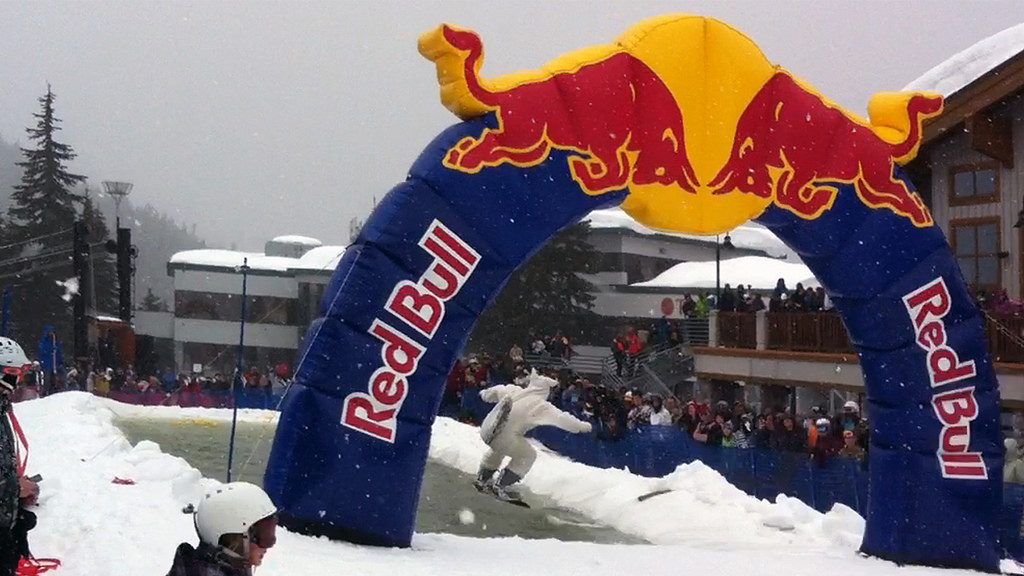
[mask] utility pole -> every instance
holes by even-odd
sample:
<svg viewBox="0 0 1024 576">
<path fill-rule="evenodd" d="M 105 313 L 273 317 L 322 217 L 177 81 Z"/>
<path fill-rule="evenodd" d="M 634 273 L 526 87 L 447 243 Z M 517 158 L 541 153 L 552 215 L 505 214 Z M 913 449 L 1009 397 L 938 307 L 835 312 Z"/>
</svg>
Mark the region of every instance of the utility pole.
<svg viewBox="0 0 1024 576">
<path fill-rule="evenodd" d="M 87 223 L 81 220 L 76 220 L 73 225 L 73 252 L 72 256 L 73 272 L 78 284 L 77 289 L 72 296 L 73 316 L 74 356 L 77 360 L 84 361 L 90 360 L 96 347 L 96 339 L 94 293 L 91 248 L 88 239 L 89 232 Z"/>
</svg>

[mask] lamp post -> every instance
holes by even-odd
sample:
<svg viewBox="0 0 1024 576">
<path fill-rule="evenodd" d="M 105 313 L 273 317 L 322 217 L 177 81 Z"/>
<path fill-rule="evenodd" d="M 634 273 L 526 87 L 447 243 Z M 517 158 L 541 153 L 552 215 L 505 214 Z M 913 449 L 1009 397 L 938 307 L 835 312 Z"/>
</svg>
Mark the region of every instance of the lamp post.
<svg viewBox="0 0 1024 576">
<path fill-rule="evenodd" d="M 727 233 L 725 236 L 724 241 L 720 243 L 718 235 L 716 238 L 716 250 L 715 254 L 716 270 L 716 286 L 715 309 L 720 310 L 721 293 L 720 279 L 720 271 L 721 249 L 724 248 L 728 250 L 734 249 L 736 247 L 732 244 L 730 235 Z"/>
<path fill-rule="evenodd" d="M 102 185 L 106 193 L 113 197 L 115 204 L 116 224 L 116 228 L 120 229 L 120 211 L 121 203 L 129 194 L 133 187 L 133 183 L 110 181 L 103 181 Z"/>
</svg>

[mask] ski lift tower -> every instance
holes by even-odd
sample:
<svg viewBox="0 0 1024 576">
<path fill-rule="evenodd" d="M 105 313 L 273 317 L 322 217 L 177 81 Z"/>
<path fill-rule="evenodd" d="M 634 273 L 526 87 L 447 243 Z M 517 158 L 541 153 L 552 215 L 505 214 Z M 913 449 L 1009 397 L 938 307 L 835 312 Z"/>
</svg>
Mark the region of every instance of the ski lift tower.
<svg viewBox="0 0 1024 576">
<path fill-rule="evenodd" d="M 116 229 L 120 229 L 120 213 L 121 203 L 129 194 L 133 187 L 133 183 L 112 181 L 103 181 L 102 185 L 106 193 L 113 197 L 115 203 L 116 225 Z"/>
</svg>

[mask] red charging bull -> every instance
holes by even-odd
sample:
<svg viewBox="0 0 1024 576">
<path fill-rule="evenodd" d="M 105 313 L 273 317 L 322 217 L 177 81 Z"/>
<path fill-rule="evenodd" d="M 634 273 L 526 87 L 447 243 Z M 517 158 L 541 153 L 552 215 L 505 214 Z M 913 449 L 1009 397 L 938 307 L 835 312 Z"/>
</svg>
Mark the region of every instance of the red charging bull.
<svg viewBox="0 0 1024 576">
<path fill-rule="evenodd" d="M 490 90 L 478 75 L 483 53 L 482 42 L 476 33 L 442 25 L 435 34 L 443 34 L 442 49 L 423 53 L 434 61 L 455 55 L 462 59 L 461 71 L 454 84 L 497 115 L 498 128 L 485 130 L 479 138 L 466 137 L 448 151 L 442 163 L 449 168 L 471 173 L 504 163 L 522 167 L 534 166 L 546 160 L 552 149 L 570 150 L 569 164 L 572 176 L 587 193 L 598 194 L 623 188 L 631 184 L 677 185 L 687 192 L 696 192 L 698 181 L 686 153 L 682 113 L 668 88 L 645 62 L 625 52 L 613 52 L 603 60 L 583 65 L 572 71 L 555 73 L 538 80 L 525 82 L 505 90 Z"/>
<path fill-rule="evenodd" d="M 922 199 L 894 174 L 894 167 L 904 159 L 912 157 L 921 141 L 921 125 L 924 118 L 942 112 L 942 97 L 916 94 L 907 99 L 906 111 L 911 128 L 902 142 L 890 143 L 882 139 L 870 126 L 856 121 L 818 95 L 802 86 L 790 74 L 779 71 L 762 87 L 739 118 L 730 159 L 710 183 L 716 194 L 740 192 L 767 198 L 774 196 L 776 204 L 806 218 L 816 218 L 832 206 L 841 184 L 853 184 L 861 200 L 870 207 L 885 208 L 908 218 L 917 226 L 930 226 L 934 222 Z"/>
</svg>

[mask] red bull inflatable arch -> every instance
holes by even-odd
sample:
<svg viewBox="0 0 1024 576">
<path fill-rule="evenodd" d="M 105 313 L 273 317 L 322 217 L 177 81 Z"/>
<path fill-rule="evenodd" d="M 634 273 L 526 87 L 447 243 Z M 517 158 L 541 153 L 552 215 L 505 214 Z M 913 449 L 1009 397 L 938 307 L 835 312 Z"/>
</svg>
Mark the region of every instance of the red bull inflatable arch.
<svg viewBox="0 0 1024 576">
<path fill-rule="evenodd" d="M 882 93 L 871 98 L 866 119 L 844 110 L 787 70 L 772 64 L 750 39 L 718 20 L 674 14 L 638 23 L 612 43 L 562 55 L 538 70 L 490 79 L 482 74 L 484 46 L 476 33 L 446 24 L 420 37 L 419 51 L 436 65 L 443 104 L 462 120 L 431 141 L 403 181 L 384 198 L 342 258 L 300 352 L 297 383 L 285 400 L 265 484 L 281 511 L 282 524 L 294 530 L 377 545 L 409 546 L 431 431 L 446 376 L 473 325 L 512 273 L 553 235 L 595 209 L 616 206 L 651 228 L 699 234 L 720 234 L 752 218 L 762 223 L 802 256 L 837 305 L 860 356 L 872 422 L 869 503 L 862 552 L 901 563 L 998 570 L 1000 554 L 996 523 L 1001 497 L 1002 450 L 997 383 L 985 344 L 983 320 L 970 297 L 947 241 L 900 168 L 917 154 L 923 120 L 942 111 L 941 97 L 926 93 Z"/>
</svg>

